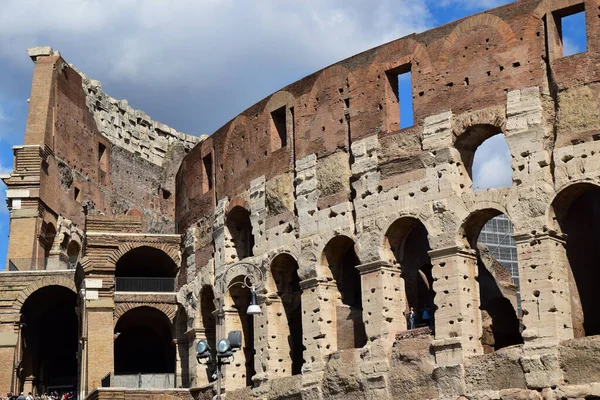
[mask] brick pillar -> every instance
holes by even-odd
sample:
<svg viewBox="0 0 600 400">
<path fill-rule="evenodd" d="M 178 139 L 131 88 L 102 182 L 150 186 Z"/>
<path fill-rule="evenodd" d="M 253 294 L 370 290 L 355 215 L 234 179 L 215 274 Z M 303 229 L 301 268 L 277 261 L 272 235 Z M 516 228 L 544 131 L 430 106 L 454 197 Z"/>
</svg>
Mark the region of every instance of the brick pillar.
<svg viewBox="0 0 600 400">
<path fill-rule="evenodd" d="M 391 343 L 393 342 L 397 333 L 407 329 L 406 319 L 404 315 L 406 308 L 406 299 L 404 281 L 401 275 L 401 271 L 383 260 L 361 265 L 356 267 L 361 275 L 363 318 L 368 339 L 372 341 L 381 338 Z"/>
<path fill-rule="evenodd" d="M 300 284 L 302 291 L 302 309 L 303 343 L 305 348 L 304 355 L 305 364 L 302 366 L 303 373 L 310 372 L 322 371 L 324 367 L 324 358 L 328 355 L 337 350 L 337 335 L 336 316 L 337 290 L 336 285 L 321 278 L 312 278 L 302 281 Z"/>
<path fill-rule="evenodd" d="M 87 344 L 86 358 L 87 364 L 87 392 L 101 386 L 101 381 L 107 374 L 114 373 L 114 327 L 113 323 L 114 303 L 112 299 L 104 298 L 94 300 L 86 300 Z"/>
<path fill-rule="evenodd" d="M 441 366 L 460 364 L 465 356 L 482 354 L 483 350 L 480 340 L 482 331 L 479 292 L 479 285 L 477 281 L 477 259 L 474 251 L 458 247 L 450 247 L 442 249 L 433 250 L 429 252 L 433 266 L 433 272 L 436 310 L 434 315 L 435 321 L 435 338 L 433 345 L 436 357 L 436 363 Z"/>
</svg>

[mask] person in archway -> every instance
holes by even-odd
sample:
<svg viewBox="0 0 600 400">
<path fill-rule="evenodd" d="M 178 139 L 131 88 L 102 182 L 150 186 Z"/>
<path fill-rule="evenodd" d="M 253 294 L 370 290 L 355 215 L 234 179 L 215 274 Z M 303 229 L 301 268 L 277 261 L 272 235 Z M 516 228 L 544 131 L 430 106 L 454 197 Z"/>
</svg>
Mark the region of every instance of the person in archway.
<svg viewBox="0 0 600 400">
<path fill-rule="evenodd" d="M 413 307 L 410 307 L 410 310 L 407 317 L 408 321 L 408 329 L 415 329 L 416 327 L 416 314 Z"/>
</svg>

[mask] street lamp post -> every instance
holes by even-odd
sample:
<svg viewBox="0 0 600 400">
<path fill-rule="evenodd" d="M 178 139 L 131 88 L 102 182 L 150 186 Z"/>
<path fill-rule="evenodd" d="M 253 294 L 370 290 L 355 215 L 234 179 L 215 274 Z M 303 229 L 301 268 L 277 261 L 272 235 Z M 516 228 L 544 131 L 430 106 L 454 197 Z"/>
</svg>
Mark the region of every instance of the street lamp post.
<svg viewBox="0 0 600 400">
<path fill-rule="evenodd" d="M 224 339 L 223 325 L 225 314 L 224 305 L 226 293 L 235 285 L 239 285 L 245 288 L 249 288 L 251 293 L 251 300 L 246 312 L 248 316 L 258 315 L 262 313 L 261 307 L 257 304 L 257 291 L 261 290 L 264 286 L 264 274 L 258 267 L 251 263 L 242 261 L 231 265 L 224 272 L 217 280 L 215 284 L 217 291 L 217 295 L 214 300 L 217 332 L 215 345 L 217 351 L 215 360 L 211 355 L 208 341 L 204 339 L 199 342 L 196 347 L 197 355 L 197 360 L 199 364 L 216 366 L 216 371 L 217 379 L 216 383 L 217 393 L 214 399 L 221 400 L 222 378 L 222 366 L 230 364 L 234 357 L 234 353 L 242 347 L 242 335 L 240 331 L 233 331 L 229 332 L 228 337 Z M 231 282 L 228 279 L 228 273 L 236 268 L 240 268 L 244 269 L 243 278 L 242 280 Z"/>
</svg>

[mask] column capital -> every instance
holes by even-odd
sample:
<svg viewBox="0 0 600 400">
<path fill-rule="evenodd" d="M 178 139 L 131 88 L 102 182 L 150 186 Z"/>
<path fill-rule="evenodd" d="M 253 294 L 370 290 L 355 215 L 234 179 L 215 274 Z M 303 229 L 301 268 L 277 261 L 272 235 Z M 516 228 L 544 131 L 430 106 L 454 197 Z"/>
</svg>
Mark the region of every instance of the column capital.
<svg viewBox="0 0 600 400">
<path fill-rule="evenodd" d="M 465 246 L 450 246 L 443 248 L 430 250 L 428 253 L 433 262 L 434 258 L 435 259 L 445 258 L 457 255 L 470 258 L 476 258 L 476 254 L 475 250 L 468 248 L 463 247 Z"/>
<path fill-rule="evenodd" d="M 335 285 L 335 281 L 330 281 L 326 278 L 322 277 L 314 277 L 302 281 L 300 282 L 300 286 L 302 290 L 308 289 L 321 285 Z"/>
<path fill-rule="evenodd" d="M 537 241 L 546 240 L 553 240 L 564 244 L 567 239 L 567 235 L 563 233 L 558 232 L 551 230 L 547 231 L 537 233 L 536 231 L 526 233 L 516 234 L 514 236 L 515 241 L 517 245 L 526 243 L 533 240 L 539 240 Z"/>
<path fill-rule="evenodd" d="M 361 274 L 365 274 L 382 271 L 382 270 L 394 272 L 401 272 L 399 266 L 394 265 L 389 262 L 381 260 L 377 260 L 372 262 L 359 265 L 355 267 Z"/>
</svg>

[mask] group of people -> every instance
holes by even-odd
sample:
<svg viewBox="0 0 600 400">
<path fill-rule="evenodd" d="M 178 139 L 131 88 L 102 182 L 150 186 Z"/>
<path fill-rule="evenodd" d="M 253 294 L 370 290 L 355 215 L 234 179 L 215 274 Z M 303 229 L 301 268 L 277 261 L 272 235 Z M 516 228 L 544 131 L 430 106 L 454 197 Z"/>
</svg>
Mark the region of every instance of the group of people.
<svg viewBox="0 0 600 400">
<path fill-rule="evenodd" d="M 26 394 L 22 392 L 18 395 L 13 395 L 12 393 L 8 393 L 5 397 L 1 397 L 2 400 L 74 400 L 77 398 L 73 392 L 67 392 L 60 394 L 55 391 L 50 393 L 45 393 L 41 395 L 38 394 L 34 395 L 30 392 Z"/>
<path fill-rule="evenodd" d="M 408 325 L 408 329 L 414 329 L 420 326 L 429 326 L 431 329 L 433 326 L 433 315 L 431 309 L 426 304 L 420 314 L 420 316 L 416 313 L 413 307 L 411 307 L 407 315 Z"/>
</svg>

